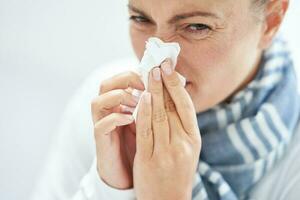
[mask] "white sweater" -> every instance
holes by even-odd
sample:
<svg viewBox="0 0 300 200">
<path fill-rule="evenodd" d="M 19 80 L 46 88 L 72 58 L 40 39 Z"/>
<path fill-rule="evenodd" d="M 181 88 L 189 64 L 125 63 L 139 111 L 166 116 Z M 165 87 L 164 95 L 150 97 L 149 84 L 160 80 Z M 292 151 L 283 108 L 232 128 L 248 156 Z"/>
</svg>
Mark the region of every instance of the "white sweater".
<svg viewBox="0 0 300 200">
<path fill-rule="evenodd" d="M 101 81 L 115 74 L 132 69 L 138 62 L 134 59 L 123 60 L 106 65 L 93 72 L 79 89 L 71 100 L 62 118 L 60 126 L 56 134 L 43 170 L 34 190 L 31 199 L 36 200 L 130 200 L 135 198 L 134 190 L 117 190 L 106 185 L 99 177 L 96 168 L 95 149 L 95 145 L 93 133 L 93 126 L 90 107 L 91 100 L 97 95 Z M 279 199 L 295 199 L 300 196 L 300 159 L 296 156 L 300 154 L 300 134 L 298 130 L 289 150 L 282 161 L 268 174 L 263 179 L 252 191 L 252 199 L 270 199 L 274 200 Z"/>
</svg>

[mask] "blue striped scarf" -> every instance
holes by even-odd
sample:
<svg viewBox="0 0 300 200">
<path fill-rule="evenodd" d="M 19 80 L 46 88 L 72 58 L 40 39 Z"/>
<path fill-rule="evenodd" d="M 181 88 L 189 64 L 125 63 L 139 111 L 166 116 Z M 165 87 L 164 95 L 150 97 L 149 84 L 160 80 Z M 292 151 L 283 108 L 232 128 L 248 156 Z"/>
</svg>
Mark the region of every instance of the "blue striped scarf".
<svg viewBox="0 0 300 200">
<path fill-rule="evenodd" d="M 247 199 L 251 188 L 280 160 L 289 144 L 299 117 L 300 103 L 297 91 L 297 83 L 292 60 L 289 52 L 284 41 L 280 38 L 276 38 L 270 48 L 264 52 L 262 60 L 258 72 L 254 78 L 244 89 L 240 91 L 232 98 L 230 103 L 222 103 L 211 109 L 202 113 L 197 114 L 198 123 L 202 138 L 202 149 L 197 173 L 193 190 L 193 200 L 204 199 L 219 199 L 224 200 Z"/>
</svg>

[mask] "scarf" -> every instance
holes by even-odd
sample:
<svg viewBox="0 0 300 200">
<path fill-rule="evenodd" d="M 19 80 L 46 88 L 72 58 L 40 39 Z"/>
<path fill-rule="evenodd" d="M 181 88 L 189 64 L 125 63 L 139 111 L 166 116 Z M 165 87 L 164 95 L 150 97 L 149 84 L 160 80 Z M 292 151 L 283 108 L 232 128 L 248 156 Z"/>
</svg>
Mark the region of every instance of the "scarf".
<svg viewBox="0 0 300 200">
<path fill-rule="evenodd" d="M 264 51 L 260 64 L 259 69 L 254 78 L 247 86 L 232 97 L 230 103 L 222 103 L 209 110 L 197 114 L 198 123 L 202 139 L 202 147 L 192 195 L 193 200 L 204 199 L 208 199 L 212 200 L 219 199 L 223 200 L 248 199 L 250 190 L 282 157 L 291 139 L 299 118 L 300 103 L 297 91 L 297 82 L 292 60 L 285 42 L 281 38 L 276 38 L 268 50 Z"/>
</svg>

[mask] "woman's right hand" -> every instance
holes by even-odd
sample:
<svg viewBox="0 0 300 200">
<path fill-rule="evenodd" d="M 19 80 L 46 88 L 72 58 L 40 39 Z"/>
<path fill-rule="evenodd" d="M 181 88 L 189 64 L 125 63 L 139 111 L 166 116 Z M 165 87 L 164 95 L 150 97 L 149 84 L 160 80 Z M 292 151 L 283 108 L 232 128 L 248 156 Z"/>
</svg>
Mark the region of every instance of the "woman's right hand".
<svg viewBox="0 0 300 200">
<path fill-rule="evenodd" d="M 143 91 L 145 89 L 142 81 L 139 75 L 133 72 L 126 72 L 115 76 L 102 82 L 99 91 L 99 95 L 92 101 L 91 106 L 94 128 L 94 133 L 96 144 L 97 165 L 98 173 L 103 181 L 110 186 L 119 189 L 128 189 L 133 187 L 133 181 L 132 168 L 136 149 L 135 134 L 135 127 L 134 120 L 131 113 L 136 106 L 139 98 L 131 94 L 131 90 L 135 89 Z"/>
</svg>

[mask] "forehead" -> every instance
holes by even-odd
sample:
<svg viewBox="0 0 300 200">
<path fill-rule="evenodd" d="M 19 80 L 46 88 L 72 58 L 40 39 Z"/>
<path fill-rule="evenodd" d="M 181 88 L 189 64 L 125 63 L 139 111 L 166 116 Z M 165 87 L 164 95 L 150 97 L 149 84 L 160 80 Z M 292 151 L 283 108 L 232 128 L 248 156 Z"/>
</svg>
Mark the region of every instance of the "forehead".
<svg viewBox="0 0 300 200">
<path fill-rule="evenodd" d="M 128 2 L 129 6 L 136 8 L 141 11 L 146 15 L 154 19 L 165 20 L 169 19 L 174 16 L 180 14 L 184 13 L 197 12 L 202 12 L 211 13 L 221 19 L 225 19 L 231 17 L 233 17 L 239 13 L 244 12 L 245 8 L 250 4 L 248 0 L 129 0 Z"/>
</svg>

